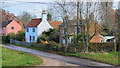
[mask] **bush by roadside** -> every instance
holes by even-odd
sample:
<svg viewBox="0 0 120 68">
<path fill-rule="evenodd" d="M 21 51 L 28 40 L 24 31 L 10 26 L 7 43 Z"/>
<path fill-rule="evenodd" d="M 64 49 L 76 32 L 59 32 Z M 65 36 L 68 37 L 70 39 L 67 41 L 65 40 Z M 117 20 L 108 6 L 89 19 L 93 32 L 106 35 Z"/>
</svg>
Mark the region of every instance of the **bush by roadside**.
<svg viewBox="0 0 120 68">
<path fill-rule="evenodd" d="M 2 43 L 10 43 L 10 39 L 21 41 L 25 41 L 25 32 L 24 31 L 20 31 L 16 34 L 12 33 L 10 33 L 7 35 L 2 36 Z"/>
<path fill-rule="evenodd" d="M 10 36 L 8 35 L 6 36 L 2 36 L 2 43 L 9 43 L 10 41 Z"/>
<path fill-rule="evenodd" d="M 104 43 L 89 43 L 89 52 L 112 52 L 116 51 L 117 46 L 116 45 L 114 42 L 108 42 Z M 67 50 L 71 49 L 69 50 L 73 49 L 73 51 L 78 52 L 83 52 L 85 49 L 85 45 L 84 47 L 82 43 L 77 43 L 79 44 L 69 44 L 69 49 Z"/>
<path fill-rule="evenodd" d="M 65 48 L 61 45 L 53 41 L 48 42 L 47 44 L 41 43 L 31 43 L 31 47 L 36 48 L 43 51 L 63 51 L 64 49 L 62 48 Z"/>
<path fill-rule="evenodd" d="M 23 31 L 19 31 L 16 35 L 16 40 L 21 41 L 25 41 L 25 32 Z"/>
</svg>

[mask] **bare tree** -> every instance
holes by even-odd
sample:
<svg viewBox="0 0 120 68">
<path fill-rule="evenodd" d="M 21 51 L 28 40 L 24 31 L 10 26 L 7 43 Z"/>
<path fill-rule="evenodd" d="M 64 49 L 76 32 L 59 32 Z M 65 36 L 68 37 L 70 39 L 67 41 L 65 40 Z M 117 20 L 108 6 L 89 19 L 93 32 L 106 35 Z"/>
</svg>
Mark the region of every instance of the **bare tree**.
<svg viewBox="0 0 120 68">
<path fill-rule="evenodd" d="M 27 12 L 23 12 L 22 14 L 18 16 L 20 20 L 23 24 L 25 26 L 29 21 L 30 20 L 35 17 L 33 16 Z"/>
<path fill-rule="evenodd" d="M 2 17 L 1 15 L 2 22 L 6 21 L 7 20 L 17 20 L 17 17 L 12 13 L 11 13 L 8 11 L 1 9 L 0 10 L 1 13 Z"/>
<path fill-rule="evenodd" d="M 103 30 L 102 28 L 101 34 L 106 35 L 116 35 L 116 31 L 113 30 L 116 30 L 117 24 L 116 22 L 115 24 L 116 17 L 116 13 L 114 9 L 113 8 L 113 2 L 102 2 L 101 4 L 101 8 L 103 8 L 102 11 L 106 14 L 104 14 L 102 23 L 100 24 L 103 26 L 100 26 L 104 28 Z M 107 31 L 104 31 L 105 30 Z"/>
<path fill-rule="evenodd" d="M 56 19 L 57 20 L 62 20 L 63 21 L 64 31 L 65 47 L 65 52 L 67 52 L 68 42 L 68 29 L 69 25 L 68 27 L 69 21 L 67 20 L 73 19 L 71 18 L 75 18 L 73 17 L 77 14 L 75 14 L 75 10 L 73 10 L 77 7 L 75 5 L 77 4 L 73 2 L 67 2 L 67 0 L 61 0 L 53 2 L 56 4 L 52 6 L 53 7 L 49 9 L 53 9 L 48 13 L 52 13 L 51 14 L 54 19 L 52 20 Z"/>
<path fill-rule="evenodd" d="M 101 9 L 98 7 L 100 7 L 100 3 L 98 2 L 93 3 L 95 2 L 88 2 L 86 3 L 85 1 L 84 6 L 86 5 L 87 6 L 82 8 L 84 9 L 81 14 L 82 15 L 84 16 L 82 17 L 86 19 L 85 25 L 86 27 L 86 42 L 85 40 L 86 44 L 86 51 L 88 51 L 88 48 L 90 40 L 95 36 L 98 30 L 98 25 L 97 27 L 98 23 L 100 23 L 101 20 L 102 22 L 102 18 L 105 13 L 101 13 Z M 91 27 L 95 27 L 94 28 L 93 32 L 94 30 L 94 34 L 90 35 L 90 38 L 89 35 L 90 31 L 89 31 Z M 95 26 L 91 26 L 90 23 L 91 22 L 94 24 L 91 24 Z M 83 46 L 84 44 L 84 37 L 83 39 Z M 83 23 L 83 22 L 82 21 L 82 23 Z M 83 34 L 83 33 L 82 32 L 82 34 Z"/>
<path fill-rule="evenodd" d="M 51 13 L 52 11 L 51 15 L 54 15 L 52 16 L 57 18 L 57 20 L 63 20 L 64 27 L 66 28 L 64 28 L 65 34 L 64 32 L 65 36 L 65 46 L 67 50 L 68 43 L 67 45 L 67 40 L 68 24 L 69 24 L 68 20 L 76 18 L 75 19 L 77 18 L 77 36 L 79 32 L 78 30 L 80 29 L 78 29 L 80 26 L 81 30 L 80 33 L 82 33 L 83 43 L 84 46 L 86 41 L 86 47 L 85 48 L 87 52 L 88 50 L 88 48 L 90 40 L 95 36 L 98 31 L 98 24 L 105 21 L 103 20 L 107 20 L 105 18 L 106 11 L 104 11 L 105 6 L 104 8 L 102 5 L 104 4 L 101 2 L 81 2 L 78 0 L 78 2 L 73 2 L 75 3 L 70 2 L 66 2 L 66 0 L 59 0 L 61 1 L 57 1 L 54 3 L 58 5 L 54 5 L 52 8 Z M 89 38 L 89 35 L 90 31 L 88 30 L 92 27 L 94 27 L 94 34 L 92 34 Z M 94 22 L 94 26 L 92 26 L 91 27 L 90 22 Z M 84 40 L 84 35 L 86 31 L 86 34 L 86 40 Z M 87 28 L 85 32 L 84 28 L 86 27 Z M 112 5 L 112 3 L 109 3 L 109 5 Z M 77 38 L 78 40 L 78 35 Z M 110 6 L 109 8 L 111 8 Z M 86 21 L 83 21 L 84 20 Z"/>
</svg>

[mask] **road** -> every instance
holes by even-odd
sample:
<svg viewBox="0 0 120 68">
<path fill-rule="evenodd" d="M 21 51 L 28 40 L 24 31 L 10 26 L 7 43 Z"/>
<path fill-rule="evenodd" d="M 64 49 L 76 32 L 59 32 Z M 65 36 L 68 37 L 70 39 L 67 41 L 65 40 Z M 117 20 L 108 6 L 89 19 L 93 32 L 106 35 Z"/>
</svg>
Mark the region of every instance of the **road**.
<svg viewBox="0 0 120 68">
<path fill-rule="evenodd" d="M 94 67 L 95 66 L 95 68 L 96 68 L 96 66 L 98 67 L 102 66 L 100 67 L 106 66 L 110 68 L 110 67 L 114 67 L 112 65 L 101 63 L 93 61 L 92 61 L 85 59 L 78 58 L 74 57 L 63 56 L 55 54 L 44 52 L 38 50 L 32 49 L 21 47 L 10 45 L 3 45 L 6 47 L 13 50 L 23 51 L 29 53 L 36 55 L 42 58 L 43 60 L 43 64 L 39 65 L 42 66 L 79 66 L 90 67 Z"/>
</svg>

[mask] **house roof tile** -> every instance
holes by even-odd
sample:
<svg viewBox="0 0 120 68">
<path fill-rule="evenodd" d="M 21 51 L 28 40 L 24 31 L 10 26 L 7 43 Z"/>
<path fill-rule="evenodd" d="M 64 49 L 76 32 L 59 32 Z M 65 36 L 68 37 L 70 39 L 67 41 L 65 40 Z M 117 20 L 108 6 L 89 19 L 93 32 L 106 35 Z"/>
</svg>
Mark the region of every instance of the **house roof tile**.
<svg viewBox="0 0 120 68">
<path fill-rule="evenodd" d="M 2 23 L 2 27 L 6 27 L 7 25 L 13 21 L 14 20 L 8 20 L 10 21 L 7 20 L 3 22 Z"/>
<path fill-rule="evenodd" d="M 40 24 L 41 20 L 41 18 L 37 19 L 33 19 L 25 26 L 28 27 L 36 27 Z"/>
<path fill-rule="evenodd" d="M 58 21 L 48 21 L 53 28 L 59 28 L 59 24 L 60 26 L 62 22 Z"/>
</svg>

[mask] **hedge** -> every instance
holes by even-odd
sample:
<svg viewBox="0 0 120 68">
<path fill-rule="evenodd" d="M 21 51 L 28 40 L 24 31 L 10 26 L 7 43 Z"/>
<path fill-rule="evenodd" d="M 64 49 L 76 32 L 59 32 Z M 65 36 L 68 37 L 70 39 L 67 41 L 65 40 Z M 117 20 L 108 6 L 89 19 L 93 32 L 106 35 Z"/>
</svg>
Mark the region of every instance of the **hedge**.
<svg viewBox="0 0 120 68">
<path fill-rule="evenodd" d="M 90 43 L 89 46 L 89 51 L 100 52 L 112 52 L 116 51 L 116 44 L 113 42 L 107 42 L 105 43 Z"/>
<path fill-rule="evenodd" d="M 120 50 L 120 42 L 116 42 L 117 44 L 117 51 L 119 51 L 120 52 L 119 48 Z"/>
<path fill-rule="evenodd" d="M 76 52 L 83 52 L 84 51 L 84 47 L 82 43 L 78 43 L 76 44 L 69 44 L 68 51 L 69 52 L 73 52 L 71 53 Z"/>
<path fill-rule="evenodd" d="M 62 48 L 63 50 L 63 46 L 52 41 L 50 41 L 50 42 L 46 44 L 42 43 L 31 43 L 31 47 L 38 48 L 39 50 L 46 51 L 63 51 Z"/>
<path fill-rule="evenodd" d="M 119 51 L 118 54 L 118 64 L 120 67 L 120 41 L 118 42 L 117 43 L 117 51 Z"/>
<path fill-rule="evenodd" d="M 2 43 L 9 43 L 10 41 L 10 36 L 8 35 L 6 36 L 2 36 Z"/>
<path fill-rule="evenodd" d="M 108 42 L 104 43 L 89 43 L 89 44 L 88 48 L 89 46 L 88 50 L 89 48 L 89 52 L 112 52 L 116 51 L 116 44 L 113 42 Z M 69 44 L 68 52 L 69 51 L 73 52 L 74 51 L 75 52 L 81 52 L 85 51 L 85 48 L 86 44 L 84 47 L 82 43 L 77 43 L 79 44 Z M 74 50 L 72 51 L 70 50 Z"/>
</svg>

